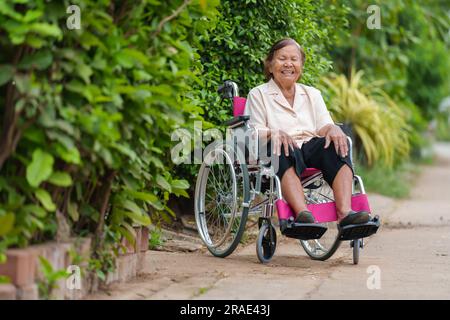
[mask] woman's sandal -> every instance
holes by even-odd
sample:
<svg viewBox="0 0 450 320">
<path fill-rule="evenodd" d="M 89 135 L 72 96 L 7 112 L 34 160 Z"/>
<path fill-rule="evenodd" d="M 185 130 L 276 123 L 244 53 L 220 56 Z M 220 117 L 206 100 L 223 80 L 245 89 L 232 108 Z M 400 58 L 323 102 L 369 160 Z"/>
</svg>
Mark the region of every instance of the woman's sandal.
<svg viewBox="0 0 450 320">
<path fill-rule="evenodd" d="M 355 225 L 364 224 L 370 221 L 370 213 L 365 211 L 361 211 L 357 212 L 353 211 L 350 211 L 347 215 L 347 216 L 342 219 L 339 223 L 339 226 L 342 227 L 349 225 Z"/>
<path fill-rule="evenodd" d="M 315 219 L 311 212 L 307 210 L 305 210 L 300 212 L 299 212 L 296 217 L 295 220 L 296 223 L 315 223 Z"/>
<path fill-rule="evenodd" d="M 282 234 L 288 237 L 304 240 L 318 239 L 326 232 L 327 228 L 320 224 L 316 223 L 314 217 L 310 211 L 305 210 L 298 213 L 295 219 L 284 228 L 282 230 Z"/>
<path fill-rule="evenodd" d="M 363 211 L 357 212 L 351 211 L 338 225 L 339 234 L 338 236 L 340 240 L 350 240 L 359 239 L 363 238 L 368 237 L 376 233 L 380 225 L 380 220 L 378 216 L 372 218 L 369 212 Z"/>
</svg>

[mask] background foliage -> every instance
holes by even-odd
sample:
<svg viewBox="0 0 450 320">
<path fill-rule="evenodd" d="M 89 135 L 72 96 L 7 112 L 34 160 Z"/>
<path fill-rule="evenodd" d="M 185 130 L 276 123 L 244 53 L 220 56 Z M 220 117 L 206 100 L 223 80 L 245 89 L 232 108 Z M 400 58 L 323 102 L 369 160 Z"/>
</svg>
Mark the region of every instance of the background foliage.
<svg viewBox="0 0 450 320">
<path fill-rule="evenodd" d="M 336 120 L 351 121 L 357 126 L 365 123 L 361 112 L 355 115 L 355 109 L 363 107 L 357 98 L 354 103 L 336 94 L 345 86 L 355 86 L 355 96 L 365 98 L 379 127 L 359 133 L 359 138 L 376 144 L 378 131 L 383 129 L 384 148 L 362 146 L 359 152 L 370 162 L 400 163 L 406 159 L 410 143 L 413 150 L 420 150 L 424 142 L 422 135 L 429 123 L 437 117 L 439 132 L 448 133 L 448 110 L 437 116 L 438 104 L 449 92 L 450 4 L 446 1 L 417 2 L 412 0 L 372 1 L 381 7 L 382 30 L 370 30 L 366 27 L 367 3 L 361 0 L 246 0 L 242 1 L 196 0 L 143 0 L 135 1 L 101 0 L 46 1 L 42 0 L 0 0 L 0 263 L 5 259 L 3 252 L 8 247 L 21 247 L 53 239 L 62 240 L 71 236 L 94 236 L 94 256 L 90 264 L 99 277 L 111 268 L 111 251 L 117 252 L 122 236 L 133 242 L 134 225 L 147 225 L 175 215 L 170 200 L 188 196 L 198 168 L 193 165 L 176 166 L 170 159 L 171 133 L 180 127 L 193 132 L 193 121 L 202 121 L 204 129 L 219 126 L 231 117 L 232 111 L 225 101 L 221 103 L 215 91 L 224 79 L 232 79 L 238 83 L 243 97 L 252 88 L 264 82 L 262 61 L 271 45 L 280 38 L 289 37 L 296 39 L 306 50 L 306 63 L 302 82 L 314 86 L 331 71 L 335 72 L 321 89 Z M 66 25 L 68 5 L 80 6 L 82 30 L 69 30 Z M 355 79 L 356 70 L 364 70 L 364 79 Z M 391 126 L 382 125 L 389 118 Z"/>
<path fill-rule="evenodd" d="M 184 95 L 198 78 L 193 72 L 194 51 L 192 47 L 210 27 L 210 18 L 216 14 L 214 2 L 190 1 L 189 5 L 180 1 L 171 1 L 169 5 L 164 1 L 10 1 L 0 2 L 0 112 L 1 116 L 0 183 L 0 241 L 3 250 L 8 246 L 22 246 L 55 238 L 60 239 L 75 235 L 95 235 L 96 256 L 101 258 L 100 250 L 111 247 L 117 251 L 122 236 L 132 241 L 134 233 L 133 225 L 148 225 L 155 219 L 174 214 L 166 204 L 170 195 L 186 196 L 187 181 L 170 175 L 173 164 L 169 159 L 170 135 L 172 130 L 200 113 L 201 109 L 188 101 Z M 66 8 L 71 4 L 77 4 L 81 9 L 82 30 L 69 30 L 66 26 Z M 176 8 L 182 8 L 174 17 L 170 18 Z"/>
<path fill-rule="evenodd" d="M 417 155 L 420 148 L 424 147 L 426 143 L 423 134 L 429 122 L 437 116 L 438 105 L 441 100 L 450 94 L 450 76 L 449 71 L 450 53 L 450 5 L 448 1 L 433 0 L 429 1 L 398 0 L 388 1 L 372 1 L 370 4 L 379 6 L 381 17 L 381 29 L 368 29 L 366 23 L 368 16 L 367 9 L 368 5 L 366 1 L 358 0 L 339 0 L 341 4 L 352 8 L 347 17 L 349 24 L 349 30 L 341 29 L 338 42 L 331 52 L 337 71 L 351 77 L 352 70 L 364 70 L 367 85 L 374 81 L 383 81 L 383 90 L 403 109 L 408 123 L 414 128 L 409 134 L 409 138 L 412 148 L 413 154 Z"/>
</svg>

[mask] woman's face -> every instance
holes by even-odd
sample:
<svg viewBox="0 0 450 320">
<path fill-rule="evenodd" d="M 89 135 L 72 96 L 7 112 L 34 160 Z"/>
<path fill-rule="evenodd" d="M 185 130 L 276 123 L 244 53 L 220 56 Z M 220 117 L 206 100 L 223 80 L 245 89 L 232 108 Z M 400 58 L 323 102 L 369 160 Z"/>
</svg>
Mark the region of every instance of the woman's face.
<svg viewBox="0 0 450 320">
<path fill-rule="evenodd" d="M 269 70 L 272 74 L 276 82 L 281 83 L 287 84 L 294 83 L 299 79 L 302 73 L 302 67 L 301 55 L 300 51 L 296 45 L 292 44 L 284 47 L 276 51 L 270 66 Z"/>
</svg>

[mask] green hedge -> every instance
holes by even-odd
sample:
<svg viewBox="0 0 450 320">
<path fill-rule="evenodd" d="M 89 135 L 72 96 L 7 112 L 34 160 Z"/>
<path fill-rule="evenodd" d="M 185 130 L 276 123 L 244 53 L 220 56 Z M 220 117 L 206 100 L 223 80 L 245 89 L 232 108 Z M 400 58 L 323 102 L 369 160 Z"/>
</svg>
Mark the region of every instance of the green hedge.
<svg viewBox="0 0 450 320">
<path fill-rule="evenodd" d="M 43 1 L 8 1 L 0 2 L 0 115 L 1 131 L 0 166 L 0 249 L 12 246 L 25 246 L 32 243 L 74 235 L 96 234 L 96 249 L 110 244 L 116 249 L 122 235 L 133 241 L 133 224 L 147 225 L 162 214 L 174 215 L 166 203 L 170 194 L 185 196 L 189 183 L 171 175 L 173 165 L 169 158 L 170 136 L 173 129 L 189 121 L 202 110 L 187 100 L 183 93 L 191 91 L 191 84 L 198 80 L 194 72 L 194 45 L 207 34 L 216 13 L 214 1 L 190 1 L 188 6 L 182 1 L 106 1 Z M 67 7 L 72 4 L 80 5 L 81 13 L 81 30 L 70 30 L 66 27 Z M 69 225 L 69 232 L 63 235 L 64 225 Z M 0 262 L 5 258 L 0 251 Z"/>
</svg>

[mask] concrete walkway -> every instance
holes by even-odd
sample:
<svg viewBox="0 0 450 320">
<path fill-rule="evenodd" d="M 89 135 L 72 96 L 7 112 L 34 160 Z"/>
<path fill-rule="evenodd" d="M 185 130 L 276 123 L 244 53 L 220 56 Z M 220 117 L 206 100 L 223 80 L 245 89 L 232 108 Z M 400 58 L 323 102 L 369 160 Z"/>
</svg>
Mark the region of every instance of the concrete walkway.
<svg viewBox="0 0 450 320">
<path fill-rule="evenodd" d="M 190 253 L 150 251 L 147 255 L 148 268 L 145 274 L 131 283 L 114 285 L 109 292 L 103 292 L 87 297 L 91 299 L 450 299 L 450 144 L 435 144 L 437 160 L 433 166 L 424 166 L 409 199 L 397 201 L 377 195 L 370 195 L 372 210 L 382 217 L 383 225 L 377 234 L 366 241 L 366 245 L 361 254 L 359 265 L 352 265 L 352 251 L 346 241 L 334 256 L 325 262 L 313 261 L 306 255 L 296 240 L 280 237 L 276 253 L 270 264 L 261 265 L 256 256 L 254 242 L 240 249 L 225 259 L 215 258 L 205 251 Z"/>
</svg>

